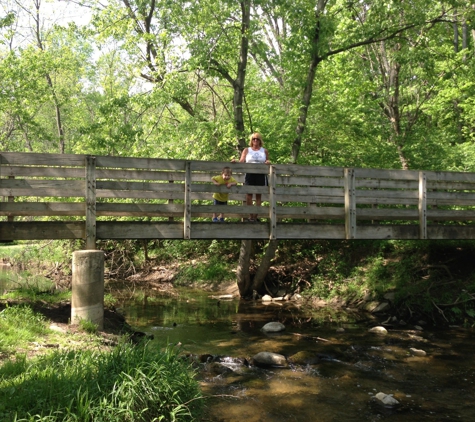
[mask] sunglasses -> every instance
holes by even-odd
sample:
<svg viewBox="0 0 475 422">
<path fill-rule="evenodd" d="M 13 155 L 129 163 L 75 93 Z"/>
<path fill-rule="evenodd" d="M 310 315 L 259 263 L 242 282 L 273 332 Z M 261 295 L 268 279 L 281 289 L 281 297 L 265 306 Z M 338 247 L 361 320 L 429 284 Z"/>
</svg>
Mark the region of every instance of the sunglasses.
<svg viewBox="0 0 475 422">
<path fill-rule="evenodd" d="M 255 140 L 260 141 L 262 140 L 259 138 L 252 138 L 252 141 L 257 141 Z"/>
</svg>

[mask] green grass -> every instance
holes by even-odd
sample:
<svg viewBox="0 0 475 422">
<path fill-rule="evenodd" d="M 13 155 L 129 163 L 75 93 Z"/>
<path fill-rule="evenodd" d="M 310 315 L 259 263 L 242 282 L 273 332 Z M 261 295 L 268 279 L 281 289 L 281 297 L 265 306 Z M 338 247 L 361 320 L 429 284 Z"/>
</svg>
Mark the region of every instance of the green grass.
<svg viewBox="0 0 475 422">
<path fill-rule="evenodd" d="M 29 360 L 17 356 L 16 362 L 8 361 L 0 368 L 0 420 L 45 422 L 102 421 L 140 422 L 144 421 L 194 421 L 200 416 L 203 409 L 203 400 L 193 371 L 188 363 L 180 359 L 175 352 L 169 349 L 162 351 L 148 348 L 146 344 L 138 347 L 125 343 L 117 347 L 111 352 L 103 352 L 87 350 L 75 351 L 58 351 Z"/>
<path fill-rule="evenodd" d="M 0 353 L 10 353 L 19 348 L 23 348 L 27 346 L 29 342 L 37 340 L 39 336 L 46 335 L 49 331 L 46 320 L 40 315 L 36 313 L 28 306 L 14 306 L 7 307 L 0 312 Z"/>
</svg>

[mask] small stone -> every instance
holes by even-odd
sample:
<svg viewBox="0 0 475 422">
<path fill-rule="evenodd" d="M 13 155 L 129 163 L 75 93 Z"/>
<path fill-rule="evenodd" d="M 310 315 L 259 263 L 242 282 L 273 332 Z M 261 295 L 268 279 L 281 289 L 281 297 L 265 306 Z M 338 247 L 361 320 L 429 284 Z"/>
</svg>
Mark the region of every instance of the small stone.
<svg viewBox="0 0 475 422">
<path fill-rule="evenodd" d="M 280 332 L 285 330 L 285 325 L 279 322 L 269 322 L 262 327 L 262 331 L 270 333 Z"/>
<path fill-rule="evenodd" d="M 423 331 L 423 328 L 421 326 L 417 325 L 416 326 L 415 324 L 414 329 L 419 331 Z"/>
<path fill-rule="evenodd" d="M 420 357 L 423 357 L 427 355 L 427 353 L 423 350 L 421 349 L 411 348 L 409 349 L 412 355 Z"/>
<path fill-rule="evenodd" d="M 276 353 L 268 352 L 260 352 L 252 357 L 252 362 L 257 366 L 287 366 L 287 361 L 285 356 Z"/>
<path fill-rule="evenodd" d="M 345 332 L 345 329 L 342 327 L 340 327 L 336 329 L 337 334 L 338 333 L 342 333 Z"/>
<path fill-rule="evenodd" d="M 385 393 L 380 392 L 375 395 L 375 398 L 379 400 L 380 402 L 386 406 L 395 406 L 399 404 L 399 402 L 390 395 L 385 394 Z"/>
<path fill-rule="evenodd" d="M 261 300 L 264 302 L 268 301 L 272 301 L 272 297 L 269 295 L 264 295 Z"/>
<path fill-rule="evenodd" d="M 388 333 L 386 329 L 387 328 L 385 328 L 381 326 L 376 326 L 369 329 L 369 332 L 376 333 L 376 334 L 380 334 L 384 335 Z"/>
</svg>

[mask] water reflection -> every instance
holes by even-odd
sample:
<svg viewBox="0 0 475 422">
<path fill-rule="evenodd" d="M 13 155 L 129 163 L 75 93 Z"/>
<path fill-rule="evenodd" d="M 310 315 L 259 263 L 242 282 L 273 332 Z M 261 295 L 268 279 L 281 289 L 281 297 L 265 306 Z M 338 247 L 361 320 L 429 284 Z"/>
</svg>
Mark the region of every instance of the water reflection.
<svg viewBox="0 0 475 422">
<path fill-rule="evenodd" d="M 265 351 L 282 354 L 288 358 L 304 351 L 317 357 L 314 364 L 297 364 L 284 368 L 263 368 L 229 365 L 230 371 L 217 372 L 212 363 L 201 364 L 199 373 L 203 391 L 209 396 L 207 420 L 227 422 L 276 421 L 416 421 L 427 420 L 470 421 L 475 419 L 475 409 L 473 404 L 475 367 L 473 330 L 454 328 L 444 331 L 423 331 L 391 329 L 385 336 L 369 333 L 367 324 L 354 315 L 336 315 L 327 310 L 317 313 L 290 303 L 264 305 L 258 302 L 228 301 L 212 299 L 204 292 L 187 292 L 177 297 L 143 301 L 139 304 L 125 301 L 122 306 L 128 322 L 139 330 L 154 334 L 157 348 L 166 343 L 181 344 L 181 351 L 196 355 L 229 356 L 249 359 L 258 352 Z M 268 336 L 260 330 L 269 321 L 280 321 L 286 325 L 286 331 Z M 380 392 L 392 395 L 400 404 L 393 408 L 380 405 L 373 397 Z M 410 348 L 423 349 L 428 354 L 424 357 L 412 356 Z M 336 332 L 341 327 L 345 328 L 344 332 Z"/>
</svg>

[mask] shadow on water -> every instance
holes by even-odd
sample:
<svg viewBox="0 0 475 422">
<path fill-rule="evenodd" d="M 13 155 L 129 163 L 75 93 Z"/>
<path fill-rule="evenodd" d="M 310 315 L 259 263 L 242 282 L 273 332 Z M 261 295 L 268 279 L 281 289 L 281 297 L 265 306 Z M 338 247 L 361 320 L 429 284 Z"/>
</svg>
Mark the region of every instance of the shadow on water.
<svg viewBox="0 0 475 422">
<path fill-rule="evenodd" d="M 206 420 L 218 422 L 315 421 L 440 421 L 475 421 L 475 386 L 474 331 L 454 327 L 444 331 L 437 331 L 389 328 L 386 336 L 370 333 L 366 321 L 359 319 L 357 314 L 345 313 L 337 314 L 328 309 L 317 311 L 304 308 L 295 303 L 282 302 L 265 305 L 260 302 L 234 300 L 218 300 L 209 293 L 184 291 L 177 297 L 145 298 L 138 302 L 124 301 L 122 309 L 129 324 L 137 329 L 154 335 L 153 343 L 160 347 L 166 343 L 175 345 L 197 362 L 198 374 L 204 394 L 209 396 Z M 265 351 L 286 356 L 289 366 L 261 368 L 252 364 L 246 365 L 255 354 Z M 281 333 L 265 334 L 261 329 L 267 322 L 280 321 L 287 328 Z M 400 404 L 384 405 L 374 397 L 379 393 L 391 395 Z M 426 356 L 415 356 L 412 349 L 426 352 Z"/>
</svg>

